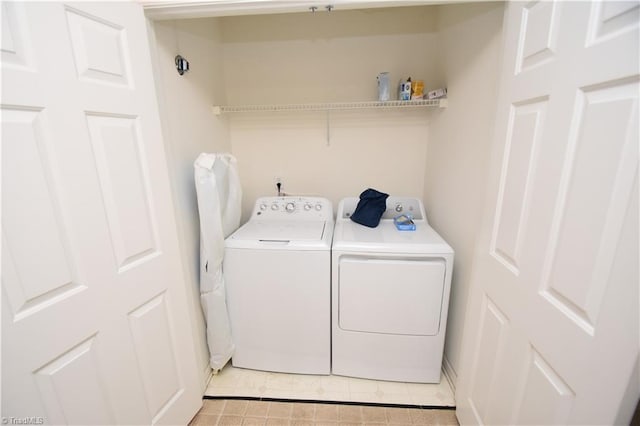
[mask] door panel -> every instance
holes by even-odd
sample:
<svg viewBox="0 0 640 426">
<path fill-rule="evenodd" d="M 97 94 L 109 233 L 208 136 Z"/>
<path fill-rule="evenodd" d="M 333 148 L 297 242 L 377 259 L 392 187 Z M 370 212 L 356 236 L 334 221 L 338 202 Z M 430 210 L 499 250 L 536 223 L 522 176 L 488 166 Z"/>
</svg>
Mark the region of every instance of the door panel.
<svg viewBox="0 0 640 426">
<path fill-rule="evenodd" d="M 55 203 L 58 198 L 51 171 L 53 165 L 44 138 L 46 131 L 42 110 L 11 108 L 2 108 L 3 147 L 2 168 L 3 185 L 2 190 L 3 203 L 14 207 L 3 211 L 3 266 L 15 279 L 5 280 L 6 290 L 14 320 L 19 320 L 63 298 L 69 297 L 86 287 L 82 286 L 75 277 L 74 268 L 75 262 L 71 256 L 59 206 Z M 25 165 L 29 165 L 30 179 L 23 178 Z"/>
<path fill-rule="evenodd" d="M 104 386 L 104 378 L 96 354 L 96 337 L 92 336 L 66 352 L 34 372 L 38 389 L 47 413 L 47 420 L 54 424 L 115 424 L 115 419 L 108 395 Z M 87 395 L 92 395 L 91 399 L 85 399 Z M 82 405 L 77 403 L 83 401 Z"/>
<path fill-rule="evenodd" d="M 1 53 L 2 62 L 4 67 L 10 67 L 18 69 L 32 69 L 34 65 L 33 62 L 33 53 L 31 48 L 27 30 L 28 26 L 23 8 L 14 2 L 3 2 L 1 6 L 2 8 L 2 24 Z"/>
<path fill-rule="evenodd" d="M 490 392 L 494 385 L 494 380 L 501 365 L 501 361 L 504 356 L 507 332 L 509 327 L 508 320 L 504 315 L 489 298 L 485 297 L 482 306 L 479 329 L 479 344 L 475 350 L 475 357 L 470 386 L 471 397 L 470 402 L 470 407 L 476 417 L 487 418 L 491 408 Z"/>
<path fill-rule="evenodd" d="M 132 82 L 129 62 L 130 52 L 128 51 L 125 30 L 122 26 L 91 15 L 66 5 L 65 10 L 72 48 L 75 66 L 79 80 L 94 83 L 127 87 L 132 87 Z"/>
<path fill-rule="evenodd" d="M 476 254 L 459 379 L 456 395 L 460 424 L 609 424 L 632 413 L 618 413 L 638 358 L 640 333 L 638 274 L 638 147 L 639 45 L 640 4 L 636 2 L 512 2 L 505 12 L 505 47 L 487 209 Z M 629 388 L 636 399 L 640 394 L 638 385 Z"/>
<path fill-rule="evenodd" d="M 518 46 L 518 55 L 516 64 L 516 74 L 519 74 L 530 69 L 553 60 L 556 48 L 556 38 L 558 30 L 559 19 L 558 14 L 558 4 L 553 2 L 532 2 L 525 6 L 522 10 L 521 20 L 522 24 Z"/>
<path fill-rule="evenodd" d="M 631 1 L 603 1 L 595 3 L 592 9 L 589 24 L 588 41 L 587 45 L 591 45 L 602 41 L 606 41 L 606 39 L 616 37 L 626 32 L 632 32 L 637 29 L 638 23 L 638 3 Z"/>
<path fill-rule="evenodd" d="M 638 149 L 637 117 L 638 113 L 638 82 L 612 86 L 607 84 L 589 92 L 579 90 L 577 98 L 576 116 L 573 121 L 568 148 L 560 184 L 560 192 L 551 229 L 551 242 L 545 266 L 548 276 L 543 279 L 541 294 L 592 335 L 597 316 L 606 288 L 607 279 L 633 181 L 633 170 L 637 167 Z M 607 149 L 602 149 L 602 141 L 607 141 Z"/>
<path fill-rule="evenodd" d="M 153 417 L 152 423 L 156 423 L 159 416 L 172 405 L 179 396 L 184 392 L 174 352 L 175 344 L 170 325 L 169 311 L 167 307 L 167 296 L 163 293 L 155 297 L 129 314 L 129 327 L 133 336 L 133 340 L 138 362 L 138 367 L 143 378 L 146 400 Z M 162 370 L 162 374 L 157 373 Z"/>
<path fill-rule="evenodd" d="M 433 336 L 439 333 L 444 288 L 445 270 L 445 260 L 436 258 L 410 260 L 343 257 L 339 263 L 338 304 L 339 310 L 338 315 L 339 325 L 342 330 L 400 335 Z"/>
<path fill-rule="evenodd" d="M 532 346 L 530 348 L 523 381 L 523 387 L 515 417 L 517 424 L 569 424 L 569 417 L 575 394 L 563 380 Z"/>
<path fill-rule="evenodd" d="M 505 153 L 508 157 L 501 177 L 499 199 L 494 227 L 491 252 L 494 257 L 513 273 L 518 274 L 520 262 L 522 245 L 527 227 L 528 214 L 531 208 L 531 199 L 532 187 L 538 165 L 537 160 L 540 142 L 544 127 L 548 98 L 530 100 L 518 103 L 510 110 L 508 142 Z"/>
<path fill-rule="evenodd" d="M 150 207 L 153 203 L 149 188 L 150 186 L 145 168 L 144 142 L 137 117 L 120 117 L 109 115 L 87 114 L 87 121 L 102 194 L 119 273 L 152 259 L 160 254 L 157 242 L 157 228 Z"/>
<path fill-rule="evenodd" d="M 187 290 L 180 274 L 181 267 L 148 48 L 145 21 L 141 7 L 133 3 L 6 3 L 2 4 L 3 37 L 2 44 L 2 358 L 2 412 L 4 417 L 42 417 L 46 424 L 186 424 L 202 404 L 188 313 Z"/>
</svg>

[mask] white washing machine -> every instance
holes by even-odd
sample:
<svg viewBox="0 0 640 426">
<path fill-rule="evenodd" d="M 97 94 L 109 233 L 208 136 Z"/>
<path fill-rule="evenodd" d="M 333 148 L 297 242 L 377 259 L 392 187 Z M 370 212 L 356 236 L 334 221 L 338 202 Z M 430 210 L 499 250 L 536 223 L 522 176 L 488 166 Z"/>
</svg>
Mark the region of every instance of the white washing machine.
<svg viewBox="0 0 640 426">
<path fill-rule="evenodd" d="M 452 249 L 428 224 L 422 202 L 416 198 L 388 197 L 386 210 L 377 228 L 368 228 L 349 220 L 358 202 L 358 198 L 346 198 L 341 201 L 338 208 L 332 248 L 332 374 L 380 380 L 427 383 L 438 383 L 440 379 L 454 253 Z M 416 227 L 415 231 L 398 231 L 392 219 L 401 213 L 411 213 Z"/>
<path fill-rule="evenodd" d="M 307 374 L 330 374 L 330 262 L 331 244 L 334 224 L 332 204 L 327 199 L 313 197 L 264 197 L 257 200 L 250 220 L 225 240 L 225 255 L 223 264 L 231 329 L 235 350 L 232 360 L 232 366 L 267 371 Z"/>
</svg>

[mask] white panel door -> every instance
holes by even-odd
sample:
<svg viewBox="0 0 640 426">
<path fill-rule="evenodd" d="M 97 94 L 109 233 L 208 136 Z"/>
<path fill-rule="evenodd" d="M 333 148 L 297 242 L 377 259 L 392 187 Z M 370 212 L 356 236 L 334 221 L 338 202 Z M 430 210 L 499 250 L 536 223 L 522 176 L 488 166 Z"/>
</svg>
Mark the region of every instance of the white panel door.
<svg viewBox="0 0 640 426">
<path fill-rule="evenodd" d="M 2 2 L 2 101 L 2 418 L 41 418 L 47 424 L 186 424 L 202 404 L 187 306 L 187 290 L 179 272 L 180 261 L 143 14 L 140 6 L 133 3 L 52 3 Z"/>
<path fill-rule="evenodd" d="M 639 352 L 638 193 L 639 2 L 534 2 L 509 3 L 505 17 L 505 46 L 487 210 L 477 251 L 456 396 L 460 424 L 609 424 L 631 420 L 629 407 L 621 408 L 626 396 L 640 396 L 640 384 L 634 374 Z"/>
</svg>

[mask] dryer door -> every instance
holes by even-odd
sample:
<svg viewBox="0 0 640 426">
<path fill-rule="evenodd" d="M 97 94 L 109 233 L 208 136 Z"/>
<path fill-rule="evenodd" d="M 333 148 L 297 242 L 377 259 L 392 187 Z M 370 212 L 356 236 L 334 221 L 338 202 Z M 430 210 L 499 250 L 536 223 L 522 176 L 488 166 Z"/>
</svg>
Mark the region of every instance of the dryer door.
<svg viewBox="0 0 640 426">
<path fill-rule="evenodd" d="M 445 273 L 445 260 L 440 258 L 429 258 L 413 260 L 399 259 L 385 259 L 358 257 L 341 257 L 339 264 L 339 294 L 338 321 L 341 329 L 350 331 L 405 335 L 432 336 L 438 334 L 439 329 Z"/>
</svg>

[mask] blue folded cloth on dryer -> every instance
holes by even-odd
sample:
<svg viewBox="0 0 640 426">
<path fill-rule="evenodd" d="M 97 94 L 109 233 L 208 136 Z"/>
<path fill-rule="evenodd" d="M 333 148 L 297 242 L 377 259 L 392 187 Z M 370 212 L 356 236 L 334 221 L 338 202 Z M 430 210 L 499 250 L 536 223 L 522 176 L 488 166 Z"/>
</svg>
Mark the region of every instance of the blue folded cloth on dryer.
<svg viewBox="0 0 640 426">
<path fill-rule="evenodd" d="M 351 220 L 362 225 L 373 228 L 377 227 L 383 214 L 386 209 L 386 200 L 389 195 L 378 191 L 374 189 L 368 188 L 360 194 L 360 199 L 353 214 L 351 216 Z"/>
</svg>

